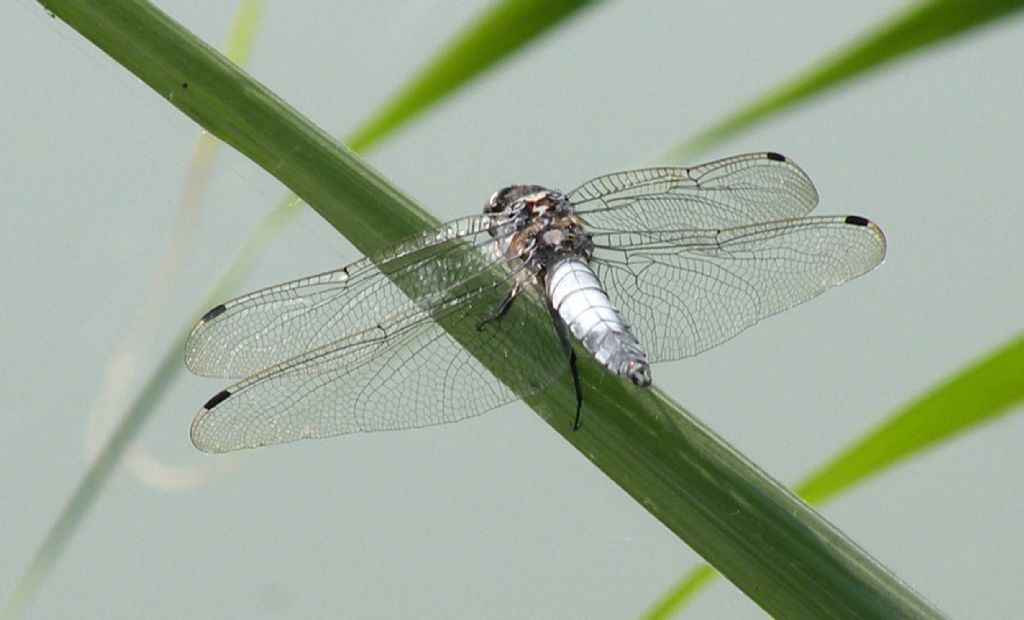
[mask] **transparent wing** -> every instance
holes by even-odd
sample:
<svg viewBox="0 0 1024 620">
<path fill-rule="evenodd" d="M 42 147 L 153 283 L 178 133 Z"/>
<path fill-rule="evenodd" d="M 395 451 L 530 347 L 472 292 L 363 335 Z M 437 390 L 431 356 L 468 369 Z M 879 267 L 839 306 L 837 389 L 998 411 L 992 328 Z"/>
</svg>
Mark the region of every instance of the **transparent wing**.
<svg viewBox="0 0 1024 620">
<path fill-rule="evenodd" d="M 193 443 L 203 451 L 218 452 L 363 431 L 393 430 L 439 424 L 471 417 L 516 399 L 516 392 L 527 393 L 543 388 L 567 365 L 546 312 L 537 304 L 518 301 L 503 319 L 489 324 L 481 331 L 475 327 L 492 310 L 493 295 L 473 294 L 452 300 L 429 315 L 419 309 L 391 320 L 387 326 L 373 327 L 259 373 L 214 396 L 195 416 L 191 432 Z M 485 341 L 491 353 L 479 362 L 460 342 Z M 485 365 L 501 365 L 509 388 L 494 378 Z M 461 336 L 457 341 L 440 323 Z"/>
<path fill-rule="evenodd" d="M 594 234 L 596 249 L 592 266 L 653 362 L 671 360 L 694 355 L 725 341 L 760 320 L 812 298 L 827 289 L 870 271 L 884 259 L 886 241 L 879 227 L 859 216 L 797 218 L 721 229 L 655 230 Z"/>
<path fill-rule="evenodd" d="M 817 192 L 807 175 L 790 159 L 775 153 L 753 153 L 728 158 L 692 167 L 661 167 L 619 172 L 595 178 L 568 193 L 567 197 L 592 231 L 636 231 L 728 228 L 761 222 L 800 217 L 810 212 L 818 202 Z"/>
<path fill-rule="evenodd" d="M 476 415 L 543 387 L 568 366 L 544 306 L 522 299 L 502 319 L 477 330 L 478 323 L 495 312 L 517 275 L 517 269 L 485 253 L 492 241 L 490 219 L 482 216 L 460 220 L 407 241 L 388 252 L 335 271 L 265 289 L 214 308 L 200 321 L 187 343 L 186 360 L 193 372 L 217 376 L 252 375 L 211 398 L 193 419 L 192 440 L 199 449 L 216 452 L 361 431 L 391 430 L 445 423 Z M 488 343 L 482 361 L 467 352 L 463 344 Z M 501 365 L 504 385 L 487 370 Z"/>
<path fill-rule="evenodd" d="M 343 268 L 264 289 L 242 296 L 211 309 L 194 328 L 186 344 L 185 362 L 190 371 L 201 376 L 242 378 L 304 353 L 318 349 L 398 316 L 404 320 L 419 307 L 429 310 L 455 295 L 466 282 L 478 277 L 489 264 L 481 259 L 481 247 L 491 242 L 489 218 L 478 216 L 454 221 L 440 228 L 411 238 L 378 256 L 362 259 Z M 404 290 L 395 285 L 390 276 L 403 282 Z"/>
</svg>

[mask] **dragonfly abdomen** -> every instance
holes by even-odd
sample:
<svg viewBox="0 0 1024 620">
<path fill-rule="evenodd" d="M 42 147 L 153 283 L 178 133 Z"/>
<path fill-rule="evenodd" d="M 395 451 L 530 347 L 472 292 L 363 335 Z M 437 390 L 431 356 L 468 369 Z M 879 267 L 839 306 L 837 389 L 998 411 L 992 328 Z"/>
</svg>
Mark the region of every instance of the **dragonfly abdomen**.
<svg viewBox="0 0 1024 620">
<path fill-rule="evenodd" d="M 552 305 L 571 332 L 599 362 L 613 372 L 626 377 L 641 388 L 651 384 L 651 373 L 646 353 L 612 303 L 597 277 L 584 260 L 577 258 L 570 258 L 558 262 L 548 269 L 546 280 L 547 293 Z"/>
</svg>

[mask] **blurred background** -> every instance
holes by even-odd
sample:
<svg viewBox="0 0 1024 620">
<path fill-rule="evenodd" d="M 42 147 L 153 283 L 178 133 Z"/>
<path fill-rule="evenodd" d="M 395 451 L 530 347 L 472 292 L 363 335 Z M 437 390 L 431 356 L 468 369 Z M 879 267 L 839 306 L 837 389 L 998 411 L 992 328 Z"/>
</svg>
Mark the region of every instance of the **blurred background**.
<svg viewBox="0 0 1024 620">
<path fill-rule="evenodd" d="M 234 457 L 200 455 L 190 444 L 187 430 L 195 409 L 227 383 L 181 375 L 138 440 L 152 457 L 170 466 L 231 471 L 191 489 L 165 489 L 119 471 L 33 601 L 27 617 L 544 617 L 617 618 L 637 616 L 699 559 L 690 550 L 520 403 L 453 426 L 295 443 Z M 769 122 L 686 164 L 753 150 L 778 150 L 798 161 L 822 194 L 818 213 L 858 213 L 879 222 L 890 240 L 887 261 L 878 270 L 780 316 L 697 358 L 655 366 L 655 383 L 773 476 L 793 483 L 905 402 L 1021 331 L 1024 146 L 1024 20 L 1017 18 L 980 30 L 897 64 Z M 86 470 L 86 424 L 121 342 L 134 335 L 140 347 L 113 377 L 131 396 L 179 334 L 193 323 L 214 280 L 286 190 L 265 172 L 227 148 L 214 168 L 193 243 L 178 261 L 182 272 L 151 331 L 136 324 L 168 243 L 199 127 L 34 2 L 8 4 L 0 21 L 0 137 L 0 254 L 5 292 L 0 308 L 3 368 L 0 384 L 0 596 L 9 592 Z M 905 6 L 889 3 L 618 3 L 591 7 L 370 153 L 371 163 L 443 220 L 477 212 L 498 186 L 525 181 L 567 189 L 595 175 L 643 164 Z M 824 507 L 822 514 L 952 617 L 1005 617 L 1024 610 L 1018 575 L 1024 570 L 1020 453 L 1024 420 L 1012 414 L 900 466 Z M 487 3 L 448 0 L 359 3 L 297 0 L 266 5 L 247 71 L 336 136 L 349 132 Z M 348 243 L 309 211 L 274 242 L 238 292 L 337 267 L 359 257 Z M 233 21 L 235 4 L 178 0 L 156 3 L 213 46 L 222 46 Z M 687 610 L 694 617 L 760 618 L 764 613 L 726 581 L 720 579 Z"/>
</svg>

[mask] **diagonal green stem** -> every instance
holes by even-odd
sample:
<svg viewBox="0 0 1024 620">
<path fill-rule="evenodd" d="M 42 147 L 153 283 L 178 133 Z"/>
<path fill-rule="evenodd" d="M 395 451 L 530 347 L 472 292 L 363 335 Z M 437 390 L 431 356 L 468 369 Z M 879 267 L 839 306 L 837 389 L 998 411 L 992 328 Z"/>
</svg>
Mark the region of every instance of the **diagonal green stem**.
<svg viewBox="0 0 1024 620">
<path fill-rule="evenodd" d="M 580 368 L 589 406 L 587 426 L 579 433 L 569 431 L 575 401 L 570 387 L 561 385 L 526 399 L 554 428 L 665 524 L 772 615 L 783 617 L 939 617 L 935 610 L 799 500 L 761 472 L 657 390 L 640 391 L 611 376 L 587 359 Z M 295 191 L 366 253 L 434 223 L 429 216 L 382 176 L 166 16 L 140 0 L 111 3 L 86 3 L 53 0 L 46 5 L 191 118 L 254 160 Z"/>
<path fill-rule="evenodd" d="M 979 424 L 991 421 L 1011 411 L 1024 401 L 1024 337 L 1017 337 L 982 360 L 968 366 L 888 418 L 796 486 L 795 491 L 808 502 L 819 504 L 885 470 L 898 462 L 957 436 Z M 655 604 L 645 617 L 652 619 L 668 618 L 680 610 L 682 606 L 713 579 L 715 571 L 707 566 L 699 566 L 692 570 Z"/>
<path fill-rule="evenodd" d="M 495 4 L 453 40 L 449 48 L 424 67 L 421 75 L 431 75 L 439 81 L 434 83 L 421 77 L 395 95 L 378 114 L 353 133 L 349 140 L 364 150 L 407 123 L 414 114 L 421 113 L 469 82 L 485 70 L 547 32 L 591 2 L 583 0 L 506 0 Z M 182 345 L 178 342 L 170 349 L 163 362 L 145 384 L 141 395 L 128 407 L 119 424 L 78 486 L 10 595 L 6 607 L 0 610 L 0 617 L 17 617 L 93 503 L 127 447 L 154 409 L 167 386 L 184 368 L 177 357 Z M 232 262 L 204 303 L 192 315 L 198 316 L 209 307 L 228 296 L 268 242 L 299 213 L 302 202 L 296 195 L 290 193 L 270 212 Z M 233 45 L 251 38 L 251 24 L 259 10 L 253 2 L 241 6 Z M 497 42 L 492 37 L 499 30 L 503 36 Z"/>
</svg>

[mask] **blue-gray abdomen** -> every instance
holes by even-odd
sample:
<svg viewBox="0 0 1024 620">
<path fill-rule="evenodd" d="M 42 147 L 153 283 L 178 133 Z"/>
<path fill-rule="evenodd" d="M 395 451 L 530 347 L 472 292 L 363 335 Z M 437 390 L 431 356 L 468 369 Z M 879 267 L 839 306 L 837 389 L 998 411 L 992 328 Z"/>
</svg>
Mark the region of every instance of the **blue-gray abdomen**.
<svg viewBox="0 0 1024 620">
<path fill-rule="evenodd" d="M 651 383 L 651 370 L 645 352 L 615 308 L 600 282 L 587 263 L 580 259 L 571 258 L 560 261 L 548 269 L 546 280 L 547 293 L 553 307 L 574 335 L 595 358 L 598 362 L 617 374 L 627 377 L 638 386 L 645 387 Z"/>
</svg>

